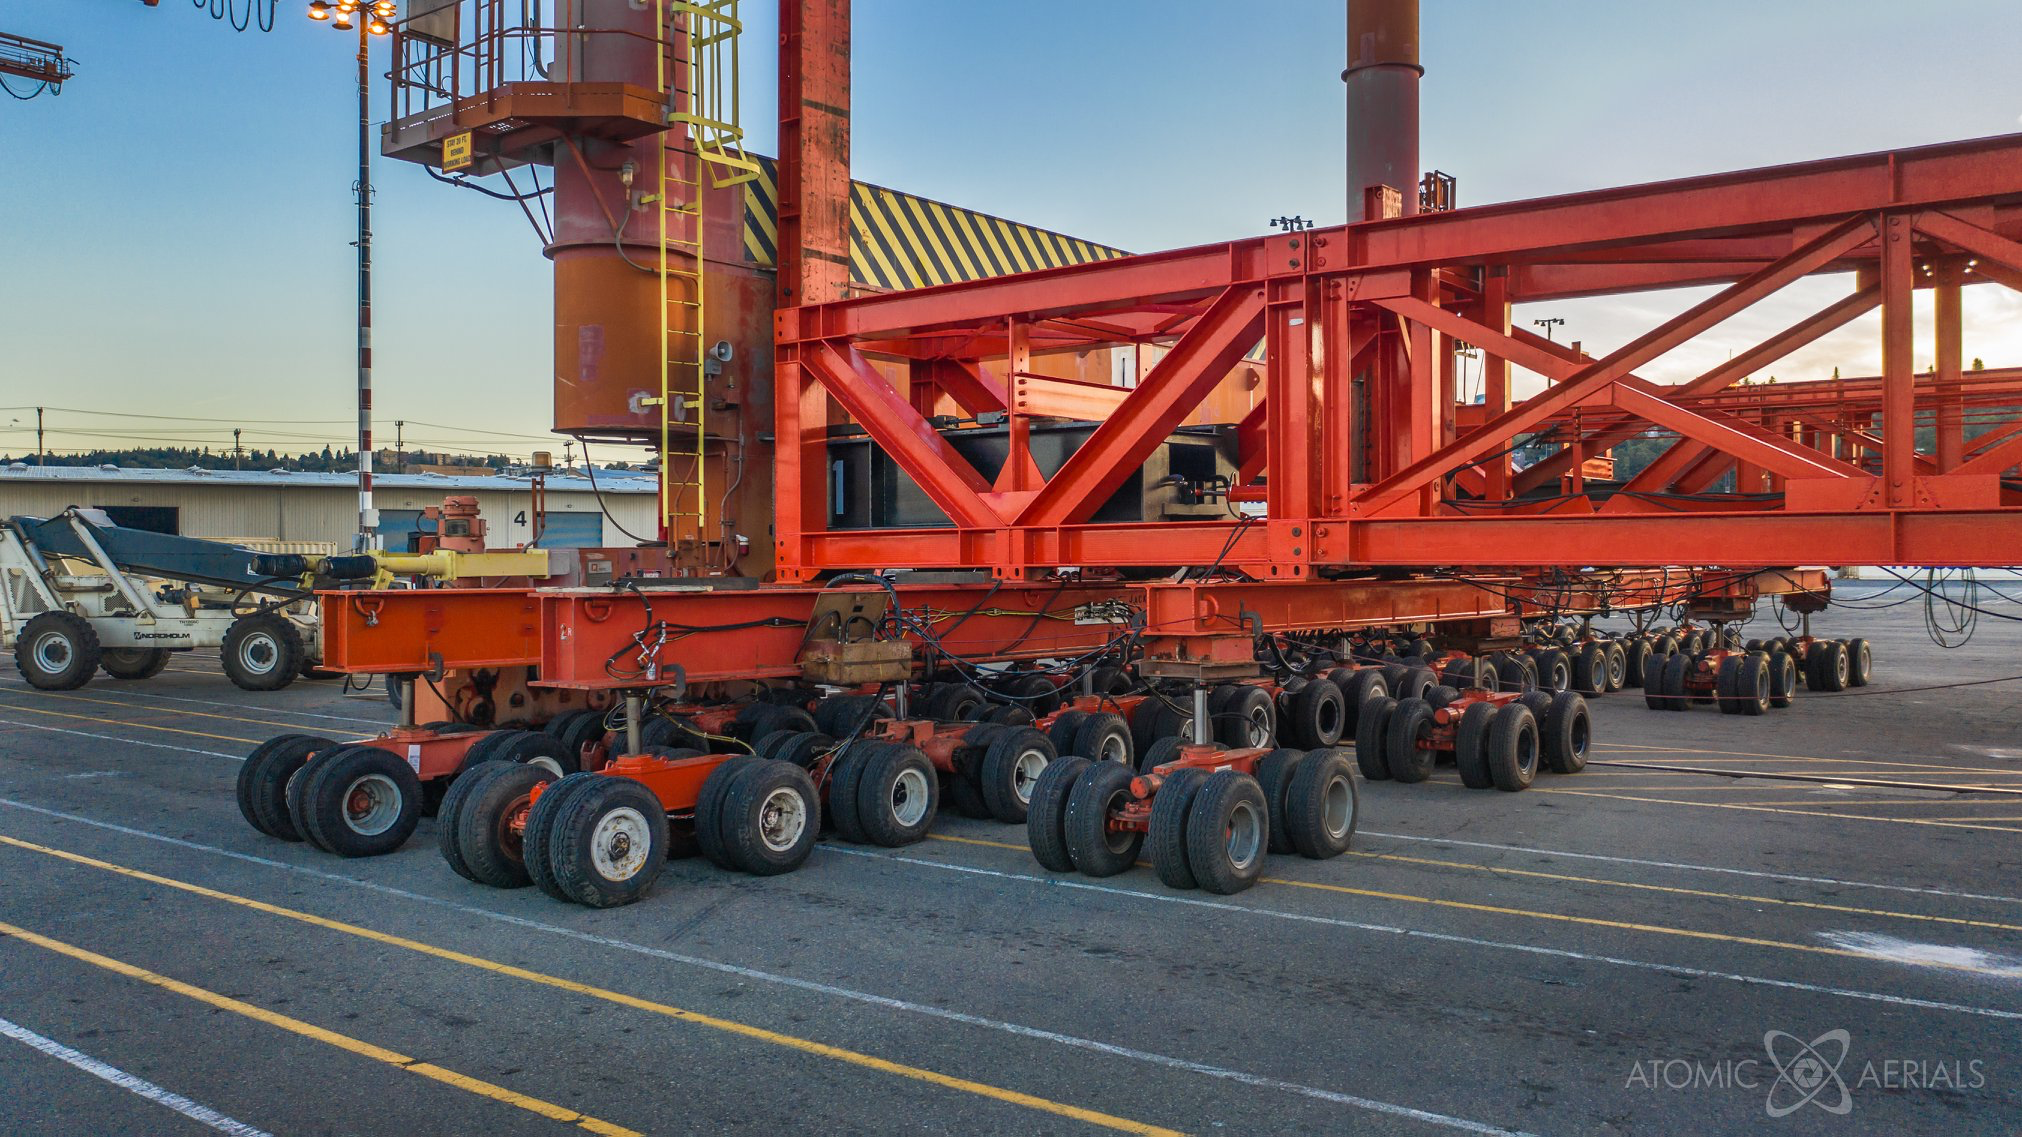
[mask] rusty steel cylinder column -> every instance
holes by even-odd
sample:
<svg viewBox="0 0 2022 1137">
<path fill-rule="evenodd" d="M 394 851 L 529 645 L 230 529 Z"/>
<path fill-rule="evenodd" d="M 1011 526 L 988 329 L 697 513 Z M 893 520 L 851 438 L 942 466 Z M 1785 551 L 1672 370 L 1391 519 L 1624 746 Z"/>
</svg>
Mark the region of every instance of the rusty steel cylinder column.
<svg viewBox="0 0 2022 1137">
<path fill-rule="evenodd" d="M 1370 206 L 1370 187 L 1387 186 L 1399 191 L 1401 212 L 1407 216 L 1419 212 L 1419 82 L 1424 70 L 1419 63 L 1419 0 L 1347 0 L 1347 68 L 1343 73 L 1347 101 L 1346 162 L 1349 221 L 1371 220 L 1382 214 Z"/>
<path fill-rule="evenodd" d="M 585 141 L 582 163 L 565 147 L 558 147 L 554 172 L 554 240 L 547 251 L 554 264 L 555 302 L 555 429 L 560 432 L 646 441 L 659 437 L 659 411 L 644 400 L 660 395 L 661 321 L 658 285 L 658 219 L 652 206 L 640 206 L 640 197 L 656 193 L 660 139 L 650 136 L 625 145 Z M 632 185 L 627 186 L 622 171 L 629 161 Z"/>
</svg>

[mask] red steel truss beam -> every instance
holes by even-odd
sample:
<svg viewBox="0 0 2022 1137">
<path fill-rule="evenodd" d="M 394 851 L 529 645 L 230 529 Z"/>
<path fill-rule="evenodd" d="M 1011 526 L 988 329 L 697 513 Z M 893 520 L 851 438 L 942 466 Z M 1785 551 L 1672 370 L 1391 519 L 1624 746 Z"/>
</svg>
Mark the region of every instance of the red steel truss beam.
<svg viewBox="0 0 2022 1137">
<path fill-rule="evenodd" d="M 1714 368 L 1676 389 L 1673 398 L 1698 396 L 1723 390 L 1756 370 L 1816 340 L 1876 307 L 1880 301 L 1879 286 L 1863 289 L 1796 324 L 1759 345 Z M 1562 475 L 1572 465 L 1572 447 L 1568 447 L 1525 470 L 1517 482 L 1519 490 L 1532 490 Z M 1632 425 L 1614 424 L 1583 439 L 1579 448 L 1590 455 L 1632 436 L 1638 428 Z"/>
<path fill-rule="evenodd" d="M 1373 514 L 1450 470 L 1470 463 L 1502 445 L 1504 440 L 1535 429 L 1540 423 L 1607 388 L 1630 372 L 1788 284 L 1825 266 L 1871 237 L 1872 223 L 1864 216 L 1842 222 L 1779 261 L 1756 272 L 1606 356 L 1568 375 L 1564 381 L 1499 417 L 1468 436 L 1411 464 L 1361 495 L 1355 503 L 1361 512 Z"/>
<path fill-rule="evenodd" d="M 884 451 L 892 457 L 949 516 L 965 527 L 984 528 L 1000 524 L 1002 519 L 984 498 L 991 485 L 857 351 L 846 344 L 823 343 L 811 346 L 799 362 L 865 428 Z"/>
<path fill-rule="evenodd" d="M 1016 518 L 1019 525 L 1056 526 L 1083 521 L 1157 449 L 1257 340 L 1263 324 L 1263 289 L 1234 287 L 1220 296 L 1189 332 L 1146 375 L 1136 389 L 1046 483 Z"/>
<path fill-rule="evenodd" d="M 1848 545 L 1954 563 L 1897 514 L 1972 514 L 1981 527 L 1971 557 L 2022 539 L 2022 492 L 2003 488 L 1990 468 L 2006 451 L 1976 465 L 1963 434 L 1968 404 L 2000 417 L 2022 399 L 2015 376 L 1910 375 L 1900 333 L 1914 289 L 1983 280 L 2022 284 L 2022 135 L 1287 234 L 781 311 L 776 326 L 783 374 L 818 379 L 841 401 L 871 402 L 866 428 L 950 514 L 953 529 L 824 532 L 814 509 L 780 510 L 780 562 L 789 579 L 849 566 L 985 567 L 1010 580 L 1055 565 L 1157 567 L 1218 562 L 1261 579 L 1308 579 L 1326 565 L 1777 563 L 1845 558 Z M 1173 349 L 1137 390 L 1070 402 L 1097 425 L 1094 438 L 1048 482 L 1031 475 L 993 493 L 918 437 L 923 423 L 880 409 L 892 401 L 835 360 L 851 353 L 914 361 L 915 384 L 954 364 L 996 369 L 1021 329 L 1027 342 L 1061 351 L 1152 343 Z M 1261 340 L 1264 390 L 1236 431 L 1237 500 L 1268 503 L 1267 519 L 1091 525 L 1083 521 Z M 1618 273 L 1610 292 L 1708 279 L 1725 288 L 1599 360 L 1510 327 L 1509 304 L 1537 297 L 1525 273 Z M 1636 378 L 1637 369 L 1804 276 L 1859 271 L 1849 295 L 1682 385 L 1659 388 Z M 1736 386 L 1739 380 L 1880 306 L 1890 342 L 1885 376 L 1842 383 Z M 1624 493 L 1582 478 L 1573 463 L 1656 426 L 1688 436 Z M 806 475 L 801 501 L 818 501 L 823 398 L 801 409 L 798 457 L 781 450 L 781 476 Z M 1485 410 L 1452 409 L 1455 341 L 1482 348 Z M 1510 457 L 1524 437 L 1548 426 L 1577 431 L 1568 450 L 1518 472 Z M 1939 464 L 1913 450 L 1918 415 L 1937 416 L 1949 458 Z M 1553 385 L 1522 403 L 1507 398 L 1511 363 L 1544 373 Z M 1656 500 L 1663 487 L 1701 488 L 1734 467 L 1742 492 Z M 1810 551 L 1755 539 L 1761 524 L 1794 517 Z M 1474 524 L 1484 543 L 1457 553 L 1450 526 Z M 1637 540 L 1616 541 L 1611 525 L 1634 521 Z M 1011 402 L 1031 414 L 1044 409 L 1030 394 Z M 1565 534 L 1576 544 L 1538 543 L 1538 533 Z"/>
</svg>

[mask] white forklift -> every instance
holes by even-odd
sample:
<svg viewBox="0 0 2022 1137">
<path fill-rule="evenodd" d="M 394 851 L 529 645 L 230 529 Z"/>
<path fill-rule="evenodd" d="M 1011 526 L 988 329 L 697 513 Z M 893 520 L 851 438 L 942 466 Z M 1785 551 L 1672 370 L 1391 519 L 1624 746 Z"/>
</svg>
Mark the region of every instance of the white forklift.
<svg viewBox="0 0 2022 1137">
<path fill-rule="evenodd" d="M 241 689 L 274 691 L 316 671 L 322 653 L 313 590 L 321 573 L 325 581 L 377 571 L 371 557 L 313 558 L 290 554 L 268 554 L 228 544 L 118 527 L 101 510 L 75 507 L 52 519 L 17 517 L 0 521 L 0 647 L 13 648 L 17 669 L 28 683 L 45 691 L 81 688 L 99 669 L 119 680 L 141 680 L 162 672 L 172 653 L 219 647 L 225 673 Z"/>
</svg>

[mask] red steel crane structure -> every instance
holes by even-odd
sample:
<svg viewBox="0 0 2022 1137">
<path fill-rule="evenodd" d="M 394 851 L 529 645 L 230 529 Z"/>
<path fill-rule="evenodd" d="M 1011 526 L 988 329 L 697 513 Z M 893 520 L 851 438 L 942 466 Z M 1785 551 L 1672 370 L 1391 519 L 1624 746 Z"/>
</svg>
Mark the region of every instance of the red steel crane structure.
<svg viewBox="0 0 2022 1137">
<path fill-rule="evenodd" d="M 771 439 L 745 425 L 738 450 L 772 454 L 741 486 L 743 515 L 773 513 L 770 593 L 697 590 L 682 602 L 735 620 L 747 608 L 807 607 L 830 573 L 901 568 L 967 570 L 1027 586 L 1065 570 L 1140 607 L 1175 660 L 1242 665 L 1253 633 L 1428 619 L 1476 641 L 1504 636 L 1547 578 L 1558 610 L 1632 607 L 1699 597 L 1715 609 L 1764 594 L 1817 591 L 1821 574 L 1762 571 L 1803 564 L 1998 565 L 2022 555 L 2022 426 L 2015 371 L 1962 369 L 1960 295 L 1965 285 L 2022 285 L 2022 135 L 1476 207 L 1420 209 L 1415 0 L 1349 0 L 1349 224 L 887 293 L 851 281 L 849 0 L 781 0 L 778 234 L 769 345 L 760 270 L 738 257 L 709 256 L 712 324 L 692 340 L 734 340 L 742 358 L 771 352 L 771 381 L 735 401 L 772 419 Z M 555 164 L 558 428 L 610 438 L 650 438 L 649 397 L 591 414 L 597 376 L 645 364 L 662 313 L 630 258 L 611 201 L 635 201 L 632 170 L 695 160 L 680 120 L 686 20 L 723 18 L 722 4 L 582 5 L 573 30 L 515 27 L 492 0 L 465 0 L 403 22 L 395 41 L 435 46 L 396 65 L 388 154 L 432 162 L 444 138 L 475 131 L 478 171 Z M 1098 523 L 1092 514 L 1239 365 L 1260 373 L 1263 395 L 1235 429 L 1239 464 L 1225 518 Z M 1512 304 L 1688 286 L 1718 291 L 1598 359 L 1511 325 Z M 829 446 L 838 422 L 864 433 L 948 520 L 930 527 L 831 528 Z M 1686 383 L 1658 386 L 1636 371 L 1799 280 L 1830 274 L 1849 281 L 1847 296 Z M 638 597 L 533 597 L 548 644 L 545 683 L 616 688 L 605 661 L 626 618 L 585 619 L 581 607 L 632 612 Z M 1881 312 L 1883 375 L 1865 379 L 1751 385 L 1747 377 L 1873 309 Z M 467 631 L 412 639 L 336 631 L 369 671 L 514 654 L 505 646 L 463 651 L 456 636 L 513 638 L 531 622 L 447 621 Z M 1163 348 L 1134 389 L 1058 378 L 1032 362 L 1055 352 Z M 929 417 L 951 403 L 969 416 L 1003 416 L 1010 454 L 987 478 Z M 1652 430 L 1676 436 L 1666 452 L 1627 482 L 1594 478 L 1591 459 Z M 1098 425 L 1049 475 L 1031 443 L 1033 424 L 1065 418 Z M 1936 301 L 1937 369 L 1913 374 L 1910 312 L 1920 291 Z M 1108 571 L 1186 564 L 1223 570 L 1214 581 L 1126 583 Z M 1483 403 L 1456 400 L 1457 351 L 1471 344 L 1483 354 Z M 725 670 L 716 636 L 695 636 L 668 650 L 707 675 Z M 560 47 L 539 76 L 509 70 L 542 36 Z M 1546 376 L 1543 392 L 1517 399 L 1512 366 Z M 795 658 L 740 660 L 754 674 L 790 674 Z M 735 246 L 733 208 L 704 210 Z M 1719 567 L 1716 583 L 1671 573 L 1669 566 Z M 1520 469 L 1514 456 L 1525 443 L 1552 451 Z M 1070 647 L 1036 634 L 1017 654 Z M 672 549 L 673 571 L 710 576 Z M 1936 430 L 1929 453 L 1915 445 L 1920 421 Z M 332 621 L 364 621 L 355 598 Z M 653 89 L 654 54 L 674 85 Z"/>
<path fill-rule="evenodd" d="M 1964 407 L 2013 404 L 2013 373 L 1961 371 L 1961 286 L 2022 282 L 2022 135 L 1440 212 L 1417 213 L 1415 2 L 1350 2 L 1351 178 L 1395 177 L 1351 184 L 1361 222 L 887 295 L 840 297 L 826 255 L 843 237 L 832 212 L 801 218 L 805 254 L 782 244 L 781 285 L 800 276 L 802 305 L 777 313 L 778 561 L 782 580 L 846 568 L 982 565 L 1013 579 L 1037 567 L 1223 563 L 1261 580 L 1295 580 L 1369 566 L 1774 566 L 1828 561 L 1911 565 L 2004 565 L 2022 557 L 2022 491 L 2003 479 L 2022 457 L 2022 435 L 2007 429 L 1965 445 Z M 1095 435 L 1049 478 L 1015 454 L 994 480 L 982 478 L 868 362 L 897 358 L 973 412 L 1003 411 L 1014 425 L 1050 410 L 1027 386 L 1021 352 L 1167 343 L 1170 349 L 1131 392 L 1086 400 L 1104 411 Z M 1092 525 L 1093 513 L 1260 340 L 1265 397 L 1241 425 L 1241 496 L 1263 502 L 1265 519 Z M 841 405 L 955 523 L 932 531 L 829 532 L 819 508 L 829 402 Z M 1612 296 L 1691 285 L 1720 291 L 1597 359 L 1510 325 L 1513 303 Z M 1682 385 L 1654 385 L 1636 371 L 1798 281 L 1827 273 L 1850 280 L 1847 296 Z M 1736 385 L 1797 349 L 1875 309 L 1881 312 L 1883 375 L 1859 384 Z M 788 38 L 783 70 L 802 107 L 846 105 L 846 78 L 820 48 L 842 33 L 841 5 L 785 5 L 809 22 Z M 781 181 L 816 202 L 846 162 L 833 129 L 784 134 Z M 1626 483 L 1585 484 L 1583 461 L 1651 429 L 1678 436 L 1661 458 Z M 1936 298 L 1937 373 L 1913 374 L 1911 312 L 1919 291 Z M 1455 350 L 1467 344 L 1485 355 L 1486 409 L 1455 402 Z M 1514 469 L 1519 441 L 1542 432 L 1558 445 L 1544 460 Z M 1508 381 L 1512 364 L 1546 376 L 1545 391 L 1518 401 Z M 1936 423 L 1936 449 L 1916 449 L 1919 416 Z M 1008 385 L 983 377 L 983 362 L 1008 359 Z M 1733 491 L 1710 491 L 1731 472 Z"/>
<path fill-rule="evenodd" d="M 766 176 L 702 99 L 723 89 L 715 49 L 739 30 L 734 0 L 569 0 L 552 29 L 514 23 L 500 0 L 445 0 L 397 25 L 388 155 L 491 174 L 552 165 L 556 428 L 583 438 L 660 444 L 665 514 L 659 547 L 607 551 L 630 571 L 597 587 L 325 593 L 325 667 L 409 676 L 401 726 L 363 746 L 284 736 L 249 758 L 239 792 L 250 822 L 280 837 L 295 771 L 310 839 L 349 856 L 385 852 L 406 839 L 423 784 L 459 783 L 443 804 L 463 859 L 524 839 L 523 882 L 599 906 L 638 898 L 675 832 L 754 872 L 786 871 L 811 849 L 818 800 L 847 840 L 920 840 L 938 792 L 974 789 L 999 821 L 1023 821 L 1042 865 L 1103 875 L 1128 869 L 1145 833 L 1191 807 L 1167 779 L 1216 777 L 1251 823 L 1189 820 L 1185 857 L 1151 856 L 1163 880 L 1234 892 L 1260 872 L 1264 781 L 1312 806 L 1290 839 L 1308 857 L 1338 854 L 1354 831 L 1354 779 L 1336 746 L 1352 721 L 1361 776 L 1418 781 L 1450 750 L 1467 786 L 1522 790 L 1544 756 L 1557 773 L 1583 766 L 1589 719 L 1556 651 L 1549 696 L 1497 683 L 1530 617 L 1685 603 L 1711 620 L 1743 619 L 1766 594 L 1815 612 L 1827 595 L 1819 563 L 1992 566 L 2022 560 L 2022 420 L 2017 372 L 1961 368 L 1961 291 L 1968 285 L 2022 286 L 2022 135 L 1463 209 L 1417 159 L 1417 0 L 1348 0 L 1349 224 L 887 292 L 852 278 L 853 254 L 873 240 L 854 214 L 884 192 L 849 177 L 849 0 L 782 0 L 776 274 L 748 257 L 746 179 Z M 1688 644 L 1635 645 L 1652 709 L 1715 701 L 1737 714 L 1790 704 L 1799 658 L 1827 690 L 1869 671 L 1861 640 L 1742 651 L 1684 628 Z M 1712 294 L 1596 359 L 1511 325 L 1513 304 L 1688 286 Z M 1657 385 L 1637 371 L 1795 283 L 1828 273 L 1852 281 L 1845 297 L 1686 383 Z M 1217 396 L 1255 374 L 1259 393 L 1200 477 L 1175 468 L 1188 508 L 1107 512 Z M 1760 369 L 1878 309 L 1883 373 L 1870 379 L 1751 384 Z M 841 515 L 838 439 L 889 462 L 883 485 L 921 496 L 868 521 Z M 1399 627 L 1453 689 L 1395 658 L 1380 668 L 1342 630 Z M 1062 375 L 1058 360 L 1104 351 L 1152 360 L 1133 387 Z M 398 795 L 403 828 L 344 830 L 378 806 L 344 788 L 370 772 Z M 1914 373 L 1911 310 L 1920 291 L 1936 301 L 1936 372 Z M 1651 465 L 1622 482 L 1600 460 L 1619 442 L 1674 436 Z M 1484 402 L 1457 399 L 1462 344 L 1484 356 Z M 917 232 L 959 254 L 961 227 L 924 202 Z M 1305 752 L 1295 781 L 1272 739 L 1280 701 Z M 718 853 L 791 820 L 779 857 Z M 567 817 L 596 828 L 590 843 L 545 848 Z M 1583 638 L 1581 688 L 1617 658 Z M 744 557 L 736 532 L 770 516 L 770 539 Z M 533 219 L 539 173 L 507 187 Z M 1544 375 L 1542 392 L 1518 399 L 1512 367 Z M 557 781 L 485 757 L 543 758 Z M 982 672 L 978 664 L 1054 660 L 1039 672 Z"/>
</svg>

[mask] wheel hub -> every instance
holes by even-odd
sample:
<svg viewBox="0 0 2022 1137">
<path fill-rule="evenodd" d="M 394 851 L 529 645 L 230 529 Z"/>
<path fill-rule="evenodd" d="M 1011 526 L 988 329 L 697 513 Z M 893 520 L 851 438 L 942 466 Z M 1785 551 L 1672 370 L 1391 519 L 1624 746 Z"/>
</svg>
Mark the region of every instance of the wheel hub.
<svg viewBox="0 0 2022 1137">
<path fill-rule="evenodd" d="M 925 776 L 915 769 L 908 768 L 902 771 L 893 784 L 891 803 L 893 815 L 902 826 L 913 826 L 924 818 L 929 802 L 929 794 Z"/>
<path fill-rule="evenodd" d="M 807 821 L 807 811 L 801 795 L 790 788 L 783 787 L 770 793 L 762 805 L 759 823 L 759 834 L 766 847 L 773 852 L 786 852 L 795 846 L 804 834 Z"/>
<path fill-rule="evenodd" d="M 242 644 L 239 653 L 241 662 L 249 672 L 264 674 L 274 669 L 279 653 L 277 647 L 269 636 L 262 634 L 248 637 Z"/>
<path fill-rule="evenodd" d="M 1262 841 L 1262 820 L 1253 804 L 1248 802 L 1238 802 L 1231 815 L 1225 836 L 1226 848 L 1231 864 L 1238 869 L 1247 868 L 1258 856 Z"/>
<path fill-rule="evenodd" d="M 650 832 L 644 815 L 630 807 L 621 807 L 606 814 L 598 820 L 591 834 L 590 845 L 593 866 L 600 877 L 609 881 L 623 881 L 635 876 L 644 868 L 650 849 Z"/>
<path fill-rule="evenodd" d="M 49 632 L 37 639 L 33 649 L 33 657 L 38 667 L 45 672 L 54 673 L 63 671 L 70 665 L 74 657 L 73 649 L 67 637 L 55 632 Z"/>
<path fill-rule="evenodd" d="M 360 835 L 375 836 L 388 831 L 397 820 L 401 811 L 401 795 L 398 786 L 384 774 L 373 773 L 356 779 L 347 787 L 344 798 L 345 824 Z"/>
<path fill-rule="evenodd" d="M 1020 753 L 1013 768 L 1014 792 L 1019 801 L 1029 804 L 1036 781 L 1043 772 L 1048 763 L 1047 755 L 1036 749 L 1029 749 Z M 1105 748 L 1104 758 L 1110 758 Z"/>
</svg>

